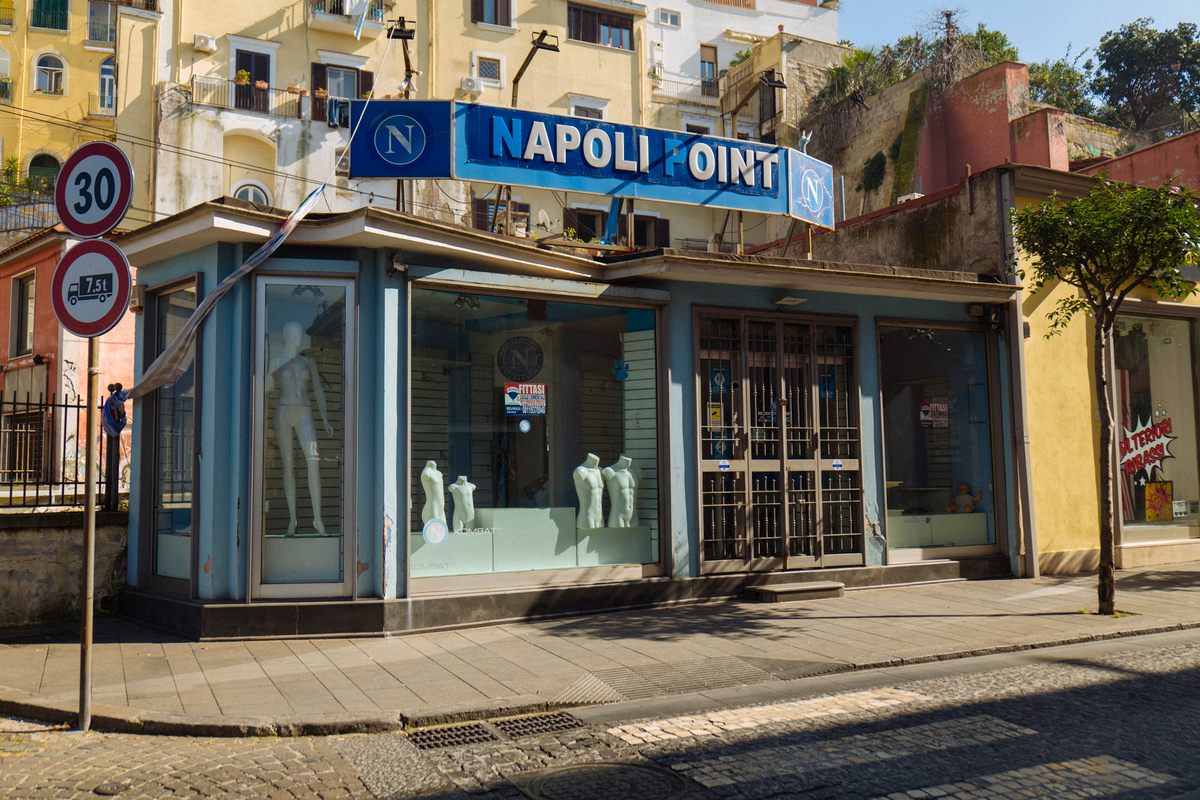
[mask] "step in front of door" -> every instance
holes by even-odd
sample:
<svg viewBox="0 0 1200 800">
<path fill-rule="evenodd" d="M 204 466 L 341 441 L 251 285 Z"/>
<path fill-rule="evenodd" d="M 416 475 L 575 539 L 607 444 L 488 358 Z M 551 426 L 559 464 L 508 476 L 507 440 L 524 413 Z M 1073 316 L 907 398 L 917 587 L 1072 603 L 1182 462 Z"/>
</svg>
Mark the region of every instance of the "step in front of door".
<svg viewBox="0 0 1200 800">
<path fill-rule="evenodd" d="M 785 583 L 750 587 L 745 591 L 749 599 L 761 602 L 783 602 L 835 598 L 842 597 L 844 593 L 844 583 L 835 581 L 805 581 L 807 582 Z"/>
</svg>

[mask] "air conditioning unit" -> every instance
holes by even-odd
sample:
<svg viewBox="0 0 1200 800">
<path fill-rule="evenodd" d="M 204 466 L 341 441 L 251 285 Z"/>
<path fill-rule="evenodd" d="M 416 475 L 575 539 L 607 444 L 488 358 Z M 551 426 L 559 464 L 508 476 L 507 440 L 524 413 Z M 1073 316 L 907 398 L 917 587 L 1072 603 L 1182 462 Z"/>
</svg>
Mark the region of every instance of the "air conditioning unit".
<svg viewBox="0 0 1200 800">
<path fill-rule="evenodd" d="M 474 76 L 463 76 L 460 80 L 460 88 L 462 92 L 472 95 L 479 95 L 484 89 L 482 79 Z"/>
<path fill-rule="evenodd" d="M 217 37 L 212 35 L 198 33 L 194 35 L 193 47 L 196 52 L 207 53 L 212 53 L 217 51 Z"/>
</svg>

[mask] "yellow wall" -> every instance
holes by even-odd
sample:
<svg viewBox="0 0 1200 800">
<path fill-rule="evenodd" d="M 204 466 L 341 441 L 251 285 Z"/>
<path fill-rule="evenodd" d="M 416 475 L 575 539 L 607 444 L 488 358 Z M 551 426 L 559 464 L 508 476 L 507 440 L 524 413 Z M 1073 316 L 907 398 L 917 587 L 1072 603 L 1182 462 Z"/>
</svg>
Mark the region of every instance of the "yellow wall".
<svg viewBox="0 0 1200 800">
<path fill-rule="evenodd" d="M 61 163 L 76 147 L 86 142 L 104 138 L 113 127 L 112 117 L 89 115 L 89 95 L 99 95 L 99 71 L 102 60 L 114 55 L 113 44 L 88 41 L 87 2 L 70 2 L 66 32 L 31 27 L 31 2 L 18 0 L 0 6 L 13 8 L 12 26 L 0 26 L 0 44 L 8 60 L 8 74 L 11 80 L 11 103 L 0 104 L 0 134 L 3 158 L 20 158 L 23 174 L 31 159 L 40 152 L 52 155 Z M 58 56 L 66 66 L 63 96 L 40 94 L 33 91 L 35 64 L 44 53 Z"/>
</svg>

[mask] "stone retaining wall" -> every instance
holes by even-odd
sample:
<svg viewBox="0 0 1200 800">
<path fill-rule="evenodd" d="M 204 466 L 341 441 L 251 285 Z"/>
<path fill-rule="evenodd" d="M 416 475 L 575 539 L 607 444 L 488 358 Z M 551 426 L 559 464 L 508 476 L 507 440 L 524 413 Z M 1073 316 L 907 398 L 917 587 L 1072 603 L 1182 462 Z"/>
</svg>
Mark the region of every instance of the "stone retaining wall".
<svg viewBox="0 0 1200 800">
<path fill-rule="evenodd" d="M 82 563 L 84 516 L 82 512 L 57 512 L 53 513 L 0 513 L 0 628 L 70 621 L 78 616 Z M 127 515 L 123 513 L 99 513 L 97 517 L 96 546 L 96 608 L 98 612 L 114 609 L 116 595 L 125 581 Z"/>
</svg>

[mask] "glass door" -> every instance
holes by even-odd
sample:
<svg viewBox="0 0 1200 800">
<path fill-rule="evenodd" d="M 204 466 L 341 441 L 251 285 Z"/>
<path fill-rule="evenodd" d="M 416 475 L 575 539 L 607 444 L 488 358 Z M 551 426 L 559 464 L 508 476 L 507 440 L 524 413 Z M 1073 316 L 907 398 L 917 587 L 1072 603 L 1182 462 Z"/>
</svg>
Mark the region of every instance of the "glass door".
<svg viewBox="0 0 1200 800">
<path fill-rule="evenodd" d="M 353 441 L 355 396 L 354 287 L 349 279 L 262 277 L 257 282 L 256 311 L 254 506 L 254 594 L 255 598 L 350 596 L 354 550 L 353 497 L 345 489 L 354 486 L 352 462 L 347 456 L 347 444 Z"/>
<path fill-rule="evenodd" d="M 699 447 L 702 550 L 705 572 L 764 570 L 863 564 L 862 522 L 854 327 L 777 317 L 701 316 L 698 324 Z"/>
</svg>

